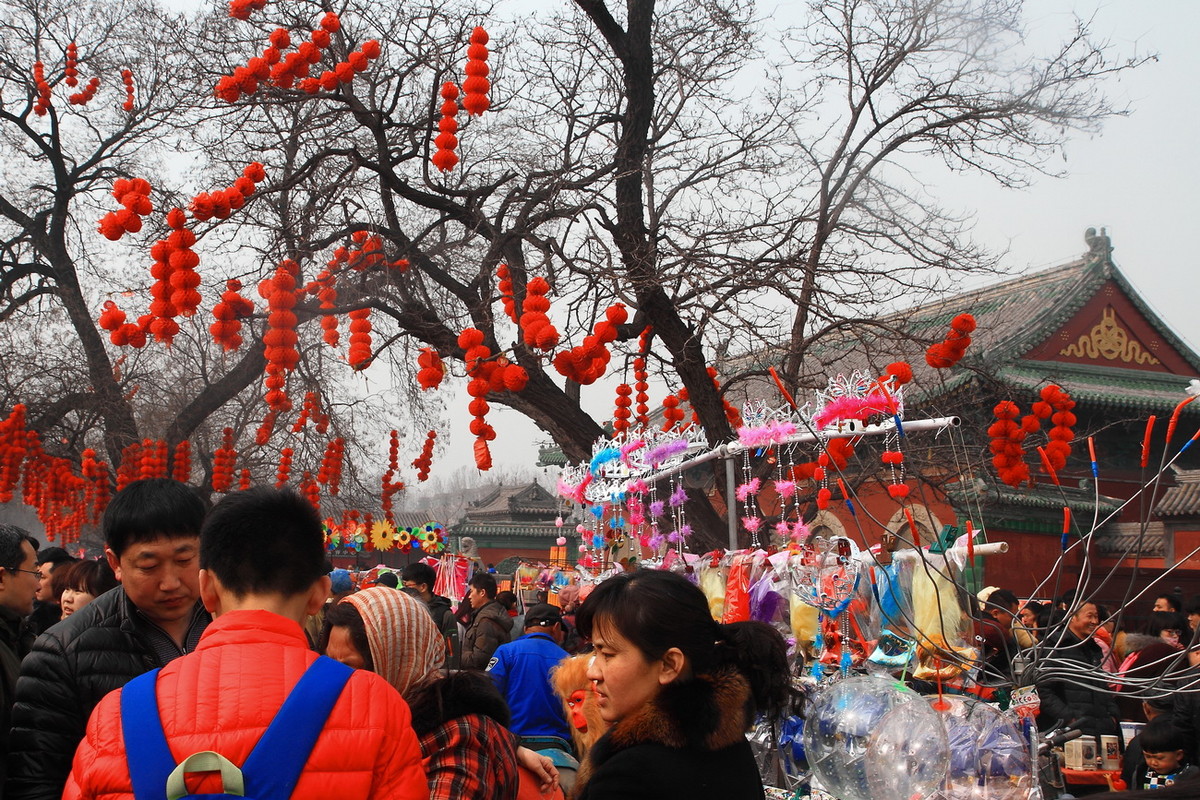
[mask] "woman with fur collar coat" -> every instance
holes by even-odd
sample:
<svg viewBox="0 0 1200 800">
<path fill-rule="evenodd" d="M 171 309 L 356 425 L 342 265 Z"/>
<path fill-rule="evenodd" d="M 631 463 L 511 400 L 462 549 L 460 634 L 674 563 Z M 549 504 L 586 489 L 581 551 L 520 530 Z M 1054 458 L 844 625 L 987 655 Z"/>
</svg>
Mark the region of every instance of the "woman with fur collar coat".
<svg viewBox="0 0 1200 800">
<path fill-rule="evenodd" d="M 594 658 L 589 670 L 602 716 L 611 728 L 590 750 L 577 778 L 575 800 L 670 800 L 750 800 L 764 796 L 761 778 L 745 733 L 760 710 L 774 716 L 784 712 L 792 698 L 784 640 L 770 625 L 754 622 L 721 625 L 712 620 L 704 594 L 684 577 L 666 571 L 642 570 L 617 576 L 599 585 L 582 605 L 577 621 L 581 633 L 593 642 Z"/>
</svg>

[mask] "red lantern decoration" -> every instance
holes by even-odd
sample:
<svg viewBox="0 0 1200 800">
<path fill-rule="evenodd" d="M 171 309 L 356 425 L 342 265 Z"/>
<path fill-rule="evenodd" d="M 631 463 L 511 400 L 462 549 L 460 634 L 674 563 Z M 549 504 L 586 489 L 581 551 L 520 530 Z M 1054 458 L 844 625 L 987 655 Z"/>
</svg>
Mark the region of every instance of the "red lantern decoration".
<svg viewBox="0 0 1200 800">
<path fill-rule="evenodd" d="M 435 139 L 436 151 L 431 157 L 432 164 L 443 172 L 448 172 L 458 163 L 458 157 L 455 151 L 458 141 L 455 135 L 457 128 L 456 118 L 458 111 L 458 105 L 456 101 L 459 93 L 457 87 L 451 82 L 445 82 L 442 87 L 440 93 L 444 101 L 440 109 L 442 117 L 439 126 L 440 133 Z"/>
<path fill-rule="evenodd" d="M 471 35 L 467 61 L 464 69 L 466 76 L 462 85 L 464 94 L 462 106 L 470 116 L 479 116 L 490 107 L 490 102 L 487 95 L 491 87 L 488 79 L 489 69 L 487 62 L 488 50 L 486 46 L 489 40 L 488 33 L 481 27 L 475 27 Z"/>
</svg>

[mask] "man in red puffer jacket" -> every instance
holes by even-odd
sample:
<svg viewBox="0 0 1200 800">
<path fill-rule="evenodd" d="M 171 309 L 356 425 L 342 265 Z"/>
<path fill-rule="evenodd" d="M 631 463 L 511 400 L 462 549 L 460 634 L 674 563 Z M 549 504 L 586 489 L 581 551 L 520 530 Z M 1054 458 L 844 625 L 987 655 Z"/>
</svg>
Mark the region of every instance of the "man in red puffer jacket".
<svg viewBox="0 0 1200 800">
<path fill-rule="evenodd" d="M 214 618 L 193 653 L 174 660 L 158 673 L 156 686 L 158 714 L 172 758 L 178 762 L 195 753 L 212 750 L 241 767 L 297 682 L 318 656 L 309 649 L 300 622 L 320 609 L 329 592 L 329 579 L 324 570 L 324 541 L 320 519 L 310 504 L 296 493 L 263 487 L 229 495 L 209 514 L 200 536 L 200 593 Z M 361 669 L 352 673 L 334 704 L 290 796 L 295 800 L 428 799 L 428 786 L 407 704 L 383 678 Z M 133 798 L 125 740 L 137 734 L 122 730 L 122 695 L 130 687 L 107 694 L 90 718 L 85 736 L 75 755 L 63 798 Z M 190 793 L 222 792 L 220 773 L 199 772 L 186 783 Z"/>
</svg>

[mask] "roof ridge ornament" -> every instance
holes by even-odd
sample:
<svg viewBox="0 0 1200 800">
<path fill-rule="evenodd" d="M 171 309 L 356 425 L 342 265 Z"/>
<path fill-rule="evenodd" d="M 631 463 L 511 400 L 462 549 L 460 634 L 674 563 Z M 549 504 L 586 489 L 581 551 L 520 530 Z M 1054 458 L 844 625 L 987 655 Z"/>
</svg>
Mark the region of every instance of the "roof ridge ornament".
<svg viewBox="0 0 1200 800">
<path fill-rule="evenodd" d="M 1108 235 L 1105 227 L 1101 227 L 1098 234 L 1096 228 L 1090 226 L 1085 233 L 1084 238 L 1088 248 L 1085 258 L 1090 262 L 1105 261 L 1110 261 L 1113 249 L 1111 239 Z"/>
</svg>

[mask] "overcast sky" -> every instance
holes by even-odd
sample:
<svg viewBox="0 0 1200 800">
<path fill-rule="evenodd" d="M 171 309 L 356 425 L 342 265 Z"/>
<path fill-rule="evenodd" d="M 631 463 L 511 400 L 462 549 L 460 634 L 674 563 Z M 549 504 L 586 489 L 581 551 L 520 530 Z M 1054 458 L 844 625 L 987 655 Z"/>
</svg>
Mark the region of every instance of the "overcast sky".
<svg viewBox="0 0 1200 800">
<path fill-rule="evenodd" d="M 1177 334 L 1195 349 L 1200 349 L 1200 315 L 1197 311 L 1198 278 L 1188 238 L 1199 230 L 1196 180 L 1200 173 L 1196 122 L 1200 114 L 1200 48 L 1195 44 L 1200 27 L 1200 3 L 1196 0 L 1027 0 L 1025 6 L 1030 32 L 1069 30 L 1072 14 L 1093 19 L 1094 31 L 1125 55 L 1157 53 L 1160 59 L 1108 84 L 1107 93 L 1114 102 L 1132 106 L 1129 117 L 1111 120 L 1098 137 L 1074 139 L 1068 147 L 1065 179 L 1042 179 L 1024 191 L 1003 190 L 982 179 L 957 178 L 929 189 L 948 204 L 978 213 L 975 235 L 981 243 L 1010 252 L 1006 264 L 1014 273 L 1048 267 L 1076 258 L 1086 250 L 1083 237 L 1086 227 L 1106 227 L 1114 245 L 1114 260 L 1134 286 Z M 530 443 L 545 437 L 521 416 L 497 409 L 493 421 L 500 433 L 492 451 L 496 464 L 530 464 L 535 452 Z M 464 402 L 453 404 L 448 415 L 453 423 L 441 440 L 450 448 L 441 458 L 453 465 L 473 463 Z M 198 8 L 200 0 L 167 0 L 170 6 L 183 9 Z M 567 0 L 541 0 L 520 3 L 525 9 L 544 7 Z M 785 13 L 800 4 L 787 1 L 780 6 Z M 605 395 L 601 407 L 612 400 Z"/>
</svg>

